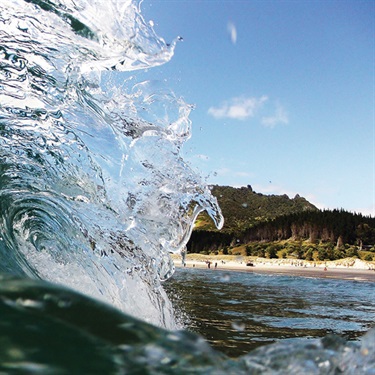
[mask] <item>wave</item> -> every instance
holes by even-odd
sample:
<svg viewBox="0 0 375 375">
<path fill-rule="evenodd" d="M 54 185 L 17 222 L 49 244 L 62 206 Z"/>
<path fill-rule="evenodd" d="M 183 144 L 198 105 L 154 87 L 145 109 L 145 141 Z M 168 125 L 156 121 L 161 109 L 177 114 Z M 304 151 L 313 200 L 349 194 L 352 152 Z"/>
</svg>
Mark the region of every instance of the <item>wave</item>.
<svg viewBox="0 0 375 375">
<path fill-rule="evenodd" d="M 134 1 L 109 1 L 103 2 L 81 1 L 3 0 L 0 8 L 0 272 L 43 279 L 69 286 L 86 294 L 108 302 L 131 314 L 158 325 L 171 328 L 176 326 L 172 308 L 161 286 L 161 281 L 171 276 L 174 268 L 168 253 L 181 251 L 189 238 L 195 218 L 205 209 L 220 228 L 223 220 L 218 206 L 205 183 L 180 156 L 181 146 L 191 136 L 190 106 L 159 82 L 153 80 L 139 81 L 132 71 L 156 66 L 168 62 L 172 56 L 176 42 L 169 44 L 155 34 L 151 26 L 144 21 L 139 10 L 139 3 Z"/>
</svg>

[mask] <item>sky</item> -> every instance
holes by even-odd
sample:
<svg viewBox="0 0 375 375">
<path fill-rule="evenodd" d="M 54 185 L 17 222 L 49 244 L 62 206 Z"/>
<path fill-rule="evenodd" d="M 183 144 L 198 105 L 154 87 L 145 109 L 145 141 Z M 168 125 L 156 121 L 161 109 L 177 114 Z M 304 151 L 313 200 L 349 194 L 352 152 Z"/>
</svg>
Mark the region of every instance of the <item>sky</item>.
<svg viewBox="0 0 375 375">
<path fill-rule="evenodd" d="M 262 1 L 244 0 L 144 0 L 141 4 L 142 14 L 146 21 L 151 21 L 157 34 L 168 43 L 180 35 L 184 41 L 177 43 L 172 61 L 156 69 L 155 74 L 164 77 L 175 94 L 194 106 L 190 118 L 192 122 L 192 137 L 183 147 L 183 158 L 206 179 L 207 183 L 239 187 L 251 185 L 254 191 L 265 194 L 286 194 L 292 199 L 297 193 L 322 209 L 343 209 L 375 217 L 375 41 L 375 1 L 356 1 L 273 0 Z"/>
</svg>

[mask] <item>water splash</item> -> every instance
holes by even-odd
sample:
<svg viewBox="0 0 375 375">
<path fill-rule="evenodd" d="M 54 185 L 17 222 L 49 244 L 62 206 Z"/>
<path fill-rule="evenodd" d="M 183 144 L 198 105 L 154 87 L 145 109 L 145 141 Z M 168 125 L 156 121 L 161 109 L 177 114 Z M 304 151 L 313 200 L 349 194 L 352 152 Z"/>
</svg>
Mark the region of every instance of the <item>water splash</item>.
<svg viewBox="0 0 375 375">
<path fill-rule="evenodd" d="M 70 286 L 87 294 L 109 302 L 127 312 L 159 325 L 171 328 L 175 326 L 172 308 L 159 282 L 173 274 L 173 264 L 167 253 L 181 251 L 189 238 L 195 218 L 203 209 L 208 212 L 218 227 L 222 226 L 222 216 L 216 202 L 203 182 L 180 157 L 180 147 L 191 135 L 190 106 L 160 83 L 152 80 L 140 82 L 128 72 L 167 63 L 172 57 L 176 42 L 169 44 L 155 35 L 151 26 L 144 21 L 136 1 L 81 1 L 3 0 L 0 7 L 0 272 L 40 278 Z"/>
</svg>

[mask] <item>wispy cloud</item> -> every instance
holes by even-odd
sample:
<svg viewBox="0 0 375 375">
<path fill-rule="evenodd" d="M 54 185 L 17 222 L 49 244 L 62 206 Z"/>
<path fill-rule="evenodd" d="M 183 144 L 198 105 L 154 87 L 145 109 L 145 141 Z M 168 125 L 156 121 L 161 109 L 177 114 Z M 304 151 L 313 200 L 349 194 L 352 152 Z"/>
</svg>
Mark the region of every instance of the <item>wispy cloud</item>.
<svg viewBox="0 0 375 375">
<path fill-rule="evenodd" d="M 277 103 L 276 106 L 276 110 L 274 115 L 270 116 L 263 116 L 261 121 L 264 126 L 273 128 L 274 127 L 279 124 L 288 124 L 289 121 L 287 112 L 285 110 L 280 104 L 281 103 Z"/>
<path fill-rule="evenodd" d="M 210 107 L 207 113 L 218 119 L 227 118 L 239 120 L 244 120 L 249 118 L 254 117 L 257 112 L 269 98 L 266 96 L 262 96 L 258 98 L 256 97 L 236 97 L 224 102 L 218 107 Z"/>
<path fill-rule="evenodd" d="M 283 124 L 289 124 L 289 119 L 288 114 L 284 107 L 277 101 L 270 101 L 268 96 L 264 95 L 260 97 L 248 97 L 244 96 L 236 97 L 230 99 L 222 102 L 220 106 L 215 107 L 213 106 L 208 109 L 208 114 L 218 119 L 223 119 L 246 120 L 252 118 L 254 118 L 266 127 L 273 128 L 278 125 Z"/>
<path fill-rule="evenodd" d="M 235 26 L 232 22 L 228 22 L 227 26 L 227 30 L 230 36 L 232 44 L 236 44 L 237 38 L 237 31 Z"/>
</svg>

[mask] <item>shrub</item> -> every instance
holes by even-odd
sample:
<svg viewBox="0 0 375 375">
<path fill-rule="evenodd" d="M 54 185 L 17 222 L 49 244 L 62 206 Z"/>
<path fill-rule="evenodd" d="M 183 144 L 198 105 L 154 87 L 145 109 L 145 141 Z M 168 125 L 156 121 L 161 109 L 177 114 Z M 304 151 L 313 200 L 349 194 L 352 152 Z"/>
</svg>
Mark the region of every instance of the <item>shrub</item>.
<svg viewBox="0 0 375 375">
<path fill-rule="evenodd" d="M 272 245 L 271 245 L 266 248 L 266 253 L 267 257 L 271 259 L 276 258 L 277 258 L 277 254 L 276 247 Z"/>
<path fill-rule="evenodd" d="M 313 249 L 311 248 L 309 248 L 306 252 L 304 256 L 306 260 L 311 261 L 313 260 Z"/>
<path fill-rule="evenodd" d="M 328 259 L 328 253 L 326 249 L 324 248 L 319 248 L 318 250 L 318 254 L 317 256 L 318 260 L 323 261 L 327 259 Z"/>
<path fill-rule="evenodd" d="M 346 250 L 346 256 L 349 257 L 359 257 L 358 251 L 356 247 L 354 246 L 350 247 L 350 248 Z"/>
<path fill-rule="evenodd" d="M 251 256 L 253 251 L 252 250 L 251 246 L 247 245 L 245 249 L 246 251 L 246 256 Z"/>
</svg>

